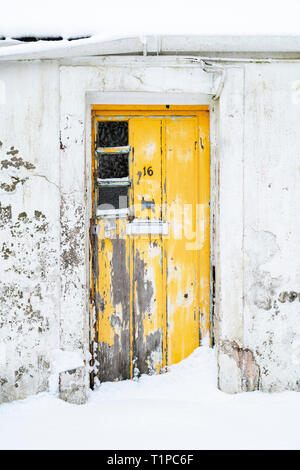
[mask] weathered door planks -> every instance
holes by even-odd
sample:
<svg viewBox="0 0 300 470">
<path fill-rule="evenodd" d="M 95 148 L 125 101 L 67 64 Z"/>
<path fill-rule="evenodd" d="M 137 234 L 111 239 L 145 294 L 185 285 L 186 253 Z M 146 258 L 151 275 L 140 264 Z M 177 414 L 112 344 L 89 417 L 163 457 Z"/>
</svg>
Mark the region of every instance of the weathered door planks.
<svg viewBox="0 0 300 470">
<path fill-rule="evenodd" d="M 129 173 L 132 183 L 129 192 L 130 217 L 126 218 L 107 219 L 94 216 L 94 222 L 98 228 L 98 234 L 92 248 L 97 251 L 92 268 L 92 289 L 97 319 L 96 326 L 97 358 L 99 365 L 97 374 L 100 381 L 125 379 L 144 373 L 150 374 L 163 372 L 166 366 L 180 361 L 191 353 L 200 343 L 200 339 L 209 332 L 210 269 L 209 264 L 209 115 L 207 109 L 171 109 L 167 111 L 160 109 L 139 110 L 97 109 L 93 110 L 94 132 L 96 120 L 127 120 L 129 124 L 129 143 L 131 147 Z M 169 235 L 142 234 L 128 235 L 125 228 L 133 219 L 138 220 L 168 222 Z M 94 188 L 94 206 L 96 193 Z"/>
<path fill-rule="evenodd" d="M 160 372 L 165 365 L 163 345 L 163 331 L 166 327 L 164 302 L 162 266 L 163 246 L 162 237 L 158 235 L 135 235 L 133 245 L 133 256 L 132 260 L 134 273 L 133 298 L 132 306 L 134 335 L 133 340 L 133 351 L 134 363 L 133 374 L 142 373 L 150 373 Z M 134 150 L 133 173 L 133 192 L 134 214 L 137 219 L 154 220 L 161 220 L 162 198 L 162 118 L 134 117 L 130 120 L 131 136 Z"/>
</svg>

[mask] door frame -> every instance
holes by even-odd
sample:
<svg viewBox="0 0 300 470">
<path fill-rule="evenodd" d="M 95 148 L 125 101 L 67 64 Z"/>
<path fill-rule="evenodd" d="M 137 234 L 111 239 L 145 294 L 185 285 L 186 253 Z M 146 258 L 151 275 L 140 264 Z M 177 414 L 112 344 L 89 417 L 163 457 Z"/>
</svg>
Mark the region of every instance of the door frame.
<svg viewBox="0 0 300 470">
<path fill-rule="evenodd" d="M 216 163 L 216 129 L 217 115 L 216 102 L 213 101 L 211 95 L 198 94 L 194 93 L 161 93 L 111 92 L 86 92 L 86 108 L 87 136 L 86 142 L 87 146 L 87 170 L 89 187 L 87 188 L 90 211 L 91 222 L 92 220 L 92 208 L 91 175 L 91 165 L 93 148 L 92 141 L 92 111 L 101 111 L 106 114 L 110 114 L 112 111 L 120 115 L 120 111 L 127 109 L 127 111 L 132 110 L 132 114 L 135 114 L 138 107 L 143 111 L 164 111 L 164 115 L 171 115 L 176 111 L 180 111 L 187 115 L 193 110 L 209 110 L 209 116 L 210 158 L 210 329 L 209 338 L 210 346 L 214 346 L 214 320 L 215 298 L 215 223 L 216 203 L 218 196 L 213 189 L 216 187 L 217 172 Z M 90 294 L 90 325 L 89 329 L 90 335 L 90 351 L 92 355 L 91 366 L 94 365 L 93 353 L 94 333 L 94 323 L 92 303 L 92 297 Z M 89 288 L 92 280 L 91 260 L 88 265 L 88 270 Z M 91 386 L 93 389 L 93 378 L 90 379 Z M 170 107 L 167 113 L 166 106 L 166 102 Z"/>
</svg>

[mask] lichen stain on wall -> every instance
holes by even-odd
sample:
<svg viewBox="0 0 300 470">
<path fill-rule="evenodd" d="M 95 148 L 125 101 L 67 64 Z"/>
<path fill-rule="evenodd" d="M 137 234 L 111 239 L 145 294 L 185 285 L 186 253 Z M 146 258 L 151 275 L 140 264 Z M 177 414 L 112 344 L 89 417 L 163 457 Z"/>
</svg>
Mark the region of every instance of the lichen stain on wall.
<svg viewBox="0 0 300 470">
<path fill-rule="evenodd" d="M 291 358 L 297 354 L 295 341 L 300 333 L 298 324 L 299 308 L 299 299 L 298 292 L 291 286 L 290 290 L 283 289 L 286 284 L 286 273 L 281 273 L 279 268 L 282 254 L 280 244 L 276 236 L 268 231 L 258 231 L 248 228 L 246 232 L 246 258 L 247 262 L 245 308 L 246 312 L 244 330 L 245 344 L 251 351 L 260 369 L 259 389 L 270 392 L 280 390 L 286 387 L 293 390 L 299 390 L 299 382 L 297 369 L 300 363 L 299 357 L 293 365 Z"/>
<path fill-rule="evenodd" d="M 61 346 L 65 349 L 84 349 L 82 334 L 82 320 L 77 318 L 75 314 L 75 309 L 86 309 L 85 298 L 86 287 L 83 280 L 82 273 L 86 265 L 85 254 L 85 210 L 84 206 L 76 201 L 71 193 L 61 195 L 61 206 L 60 210 L 61 224 L 61 254 L 60 258 L 61 274 L 61 300 L 64 310 L 64 314 L 61 318 Z"/>
<path fill-rule="evenodd" d="M 0 364 L 0 402 L 25 397 L 30 393 L 46 390 L 50 366 L 46 351 L 46 344 L 51 324 L 50 313 L 54 308 L 46 309 L 51 293 L 51 273 L 56 254 L 51 243 L 54 239 L 51 226 L 46 215 L 38 208 L 29 212 L 22 210 L 21 203 L 24 183 L 33 184 L 30 179 L 35 166 L 18 155 L 20 151 L 12 146 L 5 153 L 0 162 L 1 171 L 1 178 L 0 187 L 7 203 L 0 203 L 0 257 L 2 275 L 0 281 L 0 340 L 4 353 L 1 357 Z M 0 151 L 3 155 L 3 144 Z"/>
<path fill-rule="evenodd" d="M 16 190 L 17 185 L 21 184 L 22 185 L 27 181 L 29 177 L 27 174 L 26 170 L 30 170 L 35 169 L 35 166 L 31 163 L 22 159 L 19 155 L 19 150 L 14 148 L 12 145 L 9 150 L 6 151 L 6 158 L 3 158 L 0 163 L 1 175 L 0 189 L 8 192 L 12 192 Z M 1 143 L 0 150 L 2 149 L 2 141 Z"/>
<path fill-rule="evenodd" d="M 224 391 L 231 393 L 246 391 L 261 390 L 267 392 L 279 391 L 287 388 L 291 390 L 300 390 L 299 372 L 300 356 L 300 345 L 298 340 L 300 332 L 299 321 L 299 304 L 300 296 L 295 284 L 286 289 L 288 277 L 286 272 L 280 269 L 283 257 L 282 250 L 282 242 L 272 231 L 256 230 L 249 226 L 245 229 L 245 280 L 243 339 L 243 346 L 238 341 L 226 339 L 219 344 L 219 367 L 224 371 L 219 377 L 219 387 Z"/>
<path fill-rule="evenodd" d="M 62 265 L 66 275 L 72 273 L 74 268 L 79 265 L 82 261 L 81 257 L 82 253 L 82 243 L 83 239 L 82 236 L 84 228 L 84 209 L 80 206 L 75 207 L 73 213 L 72 222 L 67 218 L 67 214 L 70 215 L 70 206 L 65 197 L 62 197 L 61 202 L 61 215 L 65 223 L 62 224 L 62 252 L 61 257 Z"/>
</svg>

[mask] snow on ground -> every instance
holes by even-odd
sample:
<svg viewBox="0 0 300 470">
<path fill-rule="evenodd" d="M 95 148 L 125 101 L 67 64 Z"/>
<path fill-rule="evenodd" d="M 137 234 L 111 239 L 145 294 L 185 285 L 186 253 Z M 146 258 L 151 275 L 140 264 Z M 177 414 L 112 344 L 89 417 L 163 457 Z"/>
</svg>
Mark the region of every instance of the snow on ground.
<svg viewBox="0 0 300 470">
<path fill-rule="evenodd" d="M 142 376 L 138 381 L 126 381 L 115 383 L 103 383 L 97 391 L 91 392 L 87 405 L 71 405 L 47 393 L 43 393 L 24 400 L 0 405 L 0 449 L 168 449 L 300 449 L 299 423 L 300 417 L 300 395 L 296 392 L 287 392 L 268 394 L 258 392 L 230 395 L 220 392 L 216 386 L 216 370 L 215 351 L 205 346 L 197 349 L 184 361 L 171 367 L 168 373 L 158 376 Z"/>
</svg>

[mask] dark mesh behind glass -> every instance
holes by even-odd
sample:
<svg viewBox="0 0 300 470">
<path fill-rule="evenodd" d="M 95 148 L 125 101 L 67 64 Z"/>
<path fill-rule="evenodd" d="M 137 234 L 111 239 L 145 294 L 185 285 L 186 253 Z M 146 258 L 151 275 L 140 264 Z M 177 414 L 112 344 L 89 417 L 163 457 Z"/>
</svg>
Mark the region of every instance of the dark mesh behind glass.
<svg viewBox="0 0 300 470">
<path fill-rule="evenodd" d="M 121 178 L 129 176 L 128 159 L 128 154 L 117 154 L 110 153 L 106 154 L 99 154 L 99 160 L 98 177 L 102 179 L 115 178 Z"/>
<path fill-rule="evenodd" d="M 128 122 L 122 121 L 98 121 L 97 140 L 97 147 L 120 147 L 128 145 Z"/>
<path fill-rule="evenodd" d="M 121 147 L 128 146 L 128 122 L 122 121 L 99 121 L 97 125 L 97 147 Z M 123 178 L 129 176 L 128 153 L 124 154 L 120 153 L 108 153 L 104 154 L 98 154 L 98 177 L 101 179 L 106 179 Z M 111 209 L 122 209 L 128 207 L 128 186 L 100 186 L 98 189 L 98 207 L 100 210 Z M 120 202 L 120 197 L 122 198 Z"/>
</svg>

